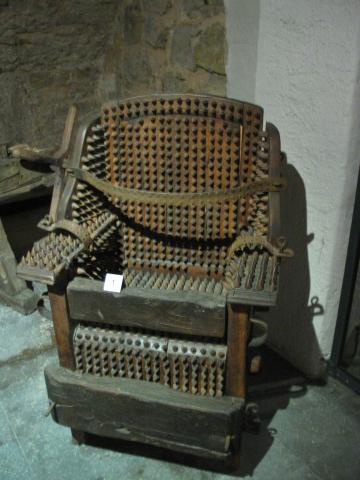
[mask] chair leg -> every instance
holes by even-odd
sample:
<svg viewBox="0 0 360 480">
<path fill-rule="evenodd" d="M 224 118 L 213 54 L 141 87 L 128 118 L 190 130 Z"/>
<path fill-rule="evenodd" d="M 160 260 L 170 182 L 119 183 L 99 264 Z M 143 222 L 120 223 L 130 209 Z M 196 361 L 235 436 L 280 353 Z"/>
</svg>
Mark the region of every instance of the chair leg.
<svg viewBox="0 0 360 480">
<path fill-rule="evenodd" d="M 78 445 L 80 445 L 86 443 L 86 432 L 78 430 L 71 428 L 71 431 L 73 442 L 74 443 Z"/>
<path fill-rule="evenodd" d="M 248 310 L 245 306 L 230 304 L 228 306 L 227 335 L 227 342 L 228 350 L 227 357 L 226 380 L 226 394 L 228 395 L 245 398 L 246 392 L 246 359 L 247 337 L 249 317 Z"/>
<path fill-rule="evenodd" d="M 245 306 L 228 304 L 227 334 L 227 344 L 228 350 L 227 357 L 226 380 L 226 394 L 237 397 L 245 398 L 246 394 L 246 356 L 249 319 L 248 309 Z M 227 470 L 232 471 L 237 470 L 240 465 L 240 444 L 232 445 L 233 450 L 233 454 L 226 462 L 225 466 Z M 242 424 L 238 427 L 242 430 Z"/>
<path fill-rule="evenodd" d="M 75 363 L 72 342 L 73 327 L 70 319 L 67 305 L 66 296 L 64 289 L 53 287 L 48 288 L 50 302 L 51 306 L 52 315 L 60 366 L 71 369 L 75 369 Z"/>
<path fill-rule="evenodd" d="M 241 456 L 240 453 L 240 449 L 237 450 L 237 451 L 232 454 L 229 458 L 225 460 L 224 468 L 227 472 L 231 473 L 237 471 L 240 467 Z"/>
</svg>

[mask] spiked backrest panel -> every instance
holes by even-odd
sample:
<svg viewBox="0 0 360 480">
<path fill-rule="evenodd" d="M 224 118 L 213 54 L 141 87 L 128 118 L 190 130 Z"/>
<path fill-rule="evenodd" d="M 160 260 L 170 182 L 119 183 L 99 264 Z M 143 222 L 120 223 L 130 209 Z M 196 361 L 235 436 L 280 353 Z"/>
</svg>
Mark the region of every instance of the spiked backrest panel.
<svg viewBox="0 0 360 480">
<path fill-rule="evenodd" d="M 161 192 L 184 192 L 227 191 L 232 188 L 253 182 L 268 175 L 267 153 L 262 140 L 262 109 L 257 106 L 223 98 L 192 95 L 166 96 L 139 97 L 108 104 L 103 107 L 100 118 L 90 127 L 85 141 L 81 167 L 114 184 L 138 190 Z M 139 268 L 179 269 L 191 272 L 222 275 L 228 246 L 244 225 L 252 227 L 254 234 L 266 236 L 268 223 L 268 193 L 255 193 L 236 201 L 200 206 L 151 205 L 144 202 L 129 202 L 111 198 L 112 205 L 117 208 L 121 222 L 120 231 L 120 256 L 124 266 Z M 103 200 L 96 191 L 79 181 L 73 204 L 73 217 L 81 221 L 94 214 Z M 85 208 L 77 208 L 79 192 Z"/>
</svg>

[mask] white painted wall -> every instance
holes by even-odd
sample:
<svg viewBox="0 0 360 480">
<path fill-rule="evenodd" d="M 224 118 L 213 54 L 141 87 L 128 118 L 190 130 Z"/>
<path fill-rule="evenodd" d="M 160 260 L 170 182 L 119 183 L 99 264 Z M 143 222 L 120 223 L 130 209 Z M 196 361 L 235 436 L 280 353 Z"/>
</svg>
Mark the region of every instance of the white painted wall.
<svg viewBox="0 0 360 480">
<path fill-rule="evenodd" d="M 269 315 L 271 343 L 308 374 L 319 375 L 322 369 L 321 356 L 328 357 L 331 350 L 341 287 L 360 156 L 360 85 L 359 70 L 360 48 L 360 0 L 225 0 L 228 48 L 227 85 L 228 96 L 254 101 L 264 107 L 265 117 L 279 128 L 288 166 L 284 169 L 288 174 L 292 184 L 284 197 L 285 232 L 289 239 L 290 246 L 297 248 L 298 258 L 284 263 L 280 306 Z M 244 24 L 249 31 L 258 33 L 251 46 L 240 32 Z M 315 316 L 309 300 L 316 295 L 324 313 L 317 307 Z M 243 59 L 252 58 L 247 72 Z M 306 247 L 306 234 L 314 237 Z M 243 85 L 255 79 L 255 86 Z M 256 62 L 252 59 L 256 51 Z"/>
</svg>

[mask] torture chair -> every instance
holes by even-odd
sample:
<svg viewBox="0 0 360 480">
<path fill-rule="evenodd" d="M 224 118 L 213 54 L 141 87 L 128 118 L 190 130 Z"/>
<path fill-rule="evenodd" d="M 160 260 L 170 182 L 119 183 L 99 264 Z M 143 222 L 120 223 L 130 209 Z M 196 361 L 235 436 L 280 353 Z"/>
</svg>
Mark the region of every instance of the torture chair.
<svg viewBox="0 0 360 480">
<path fill-rule="evenodd" d="M 251 331 L 251 311 L 255 306 L 270 307 L 276 304 L 281 257 L 291 255 L 279 231 L 279 192 L 285 182 L 280 175 L 280 142 L 278 130 L 270 122 L 263 129 L 263 111 L 259 106 L 219 97 L 199 95 L 173 95 L 168 94 L 125 99 L 106 104 L 82 126 L 54 163 L 57 172 L 50 212 L 39 224 L 47 233 L 22 260 L 17 273 L 22 279 L 44 282 L 48 286 L 60 366 L 50 365 L 44 370 L 52 418 L 60 424 L 71 427 L 73 436 L 80 441 L 86 433 L 150 444 L 190 454 L 222 460 L 238 457 L 241 435 L 246 417 L 247 350 Z M 104 291 L 104 280 L 107 273 L 124 275 L 121 293 Z"/>
</svg>

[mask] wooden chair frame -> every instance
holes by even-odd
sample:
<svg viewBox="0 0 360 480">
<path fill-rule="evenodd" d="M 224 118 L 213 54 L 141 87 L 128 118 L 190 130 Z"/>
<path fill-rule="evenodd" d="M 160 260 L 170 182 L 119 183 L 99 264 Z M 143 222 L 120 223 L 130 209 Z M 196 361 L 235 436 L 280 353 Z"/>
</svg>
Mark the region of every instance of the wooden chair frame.
<svg viewBox="0 0 360 480">
<path fill-rule="evenodd" d="M 280 257 L 291 255 L 280 236 L 280 138 L 277 129 L 268 122 L 262 131 L 262 109 L 257 106 L 224 98 L 198 95 L 157 95 L 123 100 L 105 105 L 100 113 L 87 119 L 79 129 L 75 140 L 68 123 L 61 153 L 56 159 L 57 173 L 50 213 L 39 226 L 48 232 L 47 237 L 26 256 L 18 267 L 18 274 L 25 279 L 45 282 L 48 287 L 60 367 L 48 367 L 45 373 L 49 397 L 53 404 L 53 418 L 61 424 L 69 426 L 79 441 L 86 432 L 143 442 L 211 458 L 226 459 L 238 455 L 246 394 L 247 352 L 251 306 L 275 306 L 276 300 Z M 227 350 L 225 396 L 217 398 L 167 390 L 163 386 L 137 380 L 104 378 L 78 372 L 73 336 L 80 319 L 117 327 L 136 327 L 174 334 L 199 335 L 199 331 L 221 338 Z M 164 327 L 160 313 L 148 320 L 132 313 L 131 305 L 136 305 L 139 312 L 145 305 L 147 292 L 129 288 L 118 294 L 103 293 L 101 281 L 78 279 L 79 266 L 78 259 L 89 250 L 96 251 L 118 229 L 118 220 L 126 215 L 132 216 L 130 225 L 122 230 L 122 242 L 133 235 L 136 241 L 121 253 L 123 261 L 139 271 L 148 269 L 146 254 L 140 261 L 139 256 L 147 247 L 160 273 L 168 269 L 161 257 L 171 263 L 172 272 L 220 281 L 227 285 L 222 322 L 218 322 L 219 305 L 198 292 L 176 294 L 159 291 L 149 293 L 152 304 L 166 310 L 169 317 Z M 174 203 L 181 197 L 198 193 L 208 195 L 227 195 L 230 191 L 239 196 L 229 201 L 224 197 L 217 206 L 208 209 L 201 200 L 195 207 L 178 207 L 195 218 L 196 227 L 188 243 L 199 249 L 216 241 L 217 234 L 235 258 L 241 258 L 242 251 L 257 252 L 251 267 L 243 267 L 243 275 L 250 277 L 242 283 L 237 261 L 229 259 L 229 267 L 214 267 L 212 262 L 199 265 L 197 252 L 185 263 L 181 257 L 188 247 L 164 247 L 165 255 L 157 258 L 159 248 L 146 239 L 147 231 L 155 229 L 160 238 L 179 234 L 171 213 L 161 230 L 154 217 L 161 207 L 154 202 L 150 207 L 139 201 L 134 208 L 125 195 L 153 191 L 155 167 L 157 185 L 154 195 L 162 193 L 160 166 L 169 166 L 168 160 L 179 173 L 179 180 L 165 181 L 165 192 Z M 79 209 L 79 185 L 87 181 L 99 195 Z M 150 417 L 144 420 L 142 412 L 146 406 L 164 430 L 157 437 L 149 425 L 143 432 L 139 421 L 152 424 Z M 194 320 L 197 302 L 204 302 L 205 315 Z M 99 140 L 100 130 L 105 153 L 91 153 Z M 223 183 L 211 184 L 210 173 L 217 169 Z M 180 322 L 170 317 L 175 302 L 182 314 Z M 220 222 L 219 230 L 203 229 L 199 217 L 212 227 Z M 185 417 L 185 431 L 180 437 L 175 430 Z M 191 181 L 192 171 L 196 177 L 195 191 L 184 184 Z M 144 233 L 132 233 L 132 227 L 143 223 Z M 96 207 L 99 198 L 105 199 L 106 210 Z M 91 423 L 85 421 L 87 410 L 95 416 Z M 127 164 L 119 168 L 116 162 L 126 157 Z M 74 125 L 74 113 L 72 109 L 69 122 Z M 63 406 L 73 404 L 72 414 Z M 223 172 L 227 167 L 229 171 L 227 183 Z M 167 213 L 176 211 L 175 207 L 167 206 Z M 120 308 L 128 313 L 122 316 L 117 313 Z M 203 425 L 194 429 L 200 417 Z M 96 304 L 105 315 L 96 313 Z M 181 167 L 185 159 L 190 166 Z M 193 167 L 198 160 L 203 166 Z M 183 173 L 190 167 L 188 177 Z M 217 424 L 218 434 L 212 428 Z M 147 183 L 147 175 L 153 175 Z"/>
</svg>

